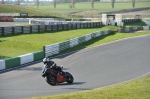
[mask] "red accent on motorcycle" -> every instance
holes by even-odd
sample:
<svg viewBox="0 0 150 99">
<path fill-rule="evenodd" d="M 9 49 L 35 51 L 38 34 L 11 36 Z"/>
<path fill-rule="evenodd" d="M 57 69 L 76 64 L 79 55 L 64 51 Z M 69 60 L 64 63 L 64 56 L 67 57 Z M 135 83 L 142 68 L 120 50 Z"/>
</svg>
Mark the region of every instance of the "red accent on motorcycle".
<svg viewBox="0 0 150 99">
<path fill-rule="evenodd" d="M 58 73 L 57 78 L 57 83 L 61 83 L 66 81 L 66 77 L 65 79 L 60 73 Z"/>
</svg>

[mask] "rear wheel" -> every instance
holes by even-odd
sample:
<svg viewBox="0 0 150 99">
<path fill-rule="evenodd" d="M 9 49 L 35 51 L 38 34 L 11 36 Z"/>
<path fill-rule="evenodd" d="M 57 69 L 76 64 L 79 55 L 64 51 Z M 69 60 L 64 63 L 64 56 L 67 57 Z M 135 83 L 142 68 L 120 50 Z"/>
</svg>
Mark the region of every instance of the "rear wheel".
<svg viewBox="0 0 150 99">
<path fill-rule="evenodd" d="M 74 79 L 72 75 L 68 72 L 66 72 L 67 77 L 65 78 L 67 78 L 66 82 L 69 83 L 73 83 Z"/>
<path fill-rule="evenodd" d="M 53 86 L 57 84 L 55 77 L 50 75 L 47 75 L 46 78 L 46 82 L 51 85 Z"/>
</svg>

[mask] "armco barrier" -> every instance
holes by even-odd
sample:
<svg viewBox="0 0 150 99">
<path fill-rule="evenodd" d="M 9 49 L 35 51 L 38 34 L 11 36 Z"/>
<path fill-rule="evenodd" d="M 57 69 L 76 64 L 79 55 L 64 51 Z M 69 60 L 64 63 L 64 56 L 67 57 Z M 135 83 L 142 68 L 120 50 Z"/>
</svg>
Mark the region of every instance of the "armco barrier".
<svg viewBox="0 0 150 99">
<path fill-rule="evenodd" d="M 64 50 L 75 46 L 79 44 L 81 44 L 85 42 L 100 36 L 102 35 L 106 35 L 112 32 L 110 31 L 112 30 L 105 30 L 103 31 L 98 31 L 93 33 L 87 34 L 87 35 L 74 38 L 71 39 L 66 41 L 54 44 L 48 45 L 43 47 L 44 52 L 44 56 L 47 57 L 49 57 L 59 53 Z"/>
</svg>

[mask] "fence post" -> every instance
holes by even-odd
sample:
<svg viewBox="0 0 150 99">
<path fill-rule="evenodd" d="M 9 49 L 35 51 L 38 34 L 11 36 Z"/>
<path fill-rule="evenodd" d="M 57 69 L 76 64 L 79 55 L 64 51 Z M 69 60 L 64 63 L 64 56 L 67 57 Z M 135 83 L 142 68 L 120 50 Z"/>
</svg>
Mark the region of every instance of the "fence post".
<svg viewBox="0 0 150 99">
<path fill-rule="evenodd" d="M 81 23 L 79 23 L 79 27 L 81 30 Z"/>
<path fill-rule="evenodd" d="M 32 33 L 32 26 L 30 26 L 30 33 Z"/>
<path fill-rule="evenodd" d="M 75 26 L 77 30 L 77 24 L 75 22 Z"/>
<path fill-rule="evenodd" d="M 88 23 L 85 23 L 85 28 L 88 28 Z"/>
<path fill-rule="evenodd" d="M 57 30 L 55 31 L 59 31 L 59 25 L 58 24 L 56 25 L 57 29 L 56 27 Z"/>
<path fill-rule="evenodd" d="M 53 31 L 53 25 L 51 25 L 51 31 Z"/>
<path fill-rule="evenodd" d="M 90 25 L 90 29 L 91 27 L 91 23 L 89 23 Z"/>
<path fill-rule="evenodd" d="M 38 24 L 38 32 L 40 32 L 40 26 Z"/>
<path fill-rule="evenodd" d="M 45 33 L 47 30 L 47 25 L 45 25 Z"/>
<path fill-rule="evenodd" d="M 4 36 L 4 27 L 2 27 L 2 36 Z"/>
<path fill-rule="evenodd" d="M 21 33 L 23 33 L 23 26 L 21 26 Z"/>
<path fill-rule="evenodd" d="M 68 30 L 68 22 L 67 24 L 66 28 L 67 26 L 66 30 Z"/>
<path fill-rule="evenodd" d="M 44 58 L 46 56 L 45 51 L 45 46 L 43 46 Z"/>
<path fill-rule="evenodd" d="M 71 22 L 71 29 L 73 29 L 73 24 Z"/>
<path fill-rule="evenodd" d="M 99 27 L 101 27 L 101 22 L 99 22 Z"/>
<path fill-rule="evenodd" d="M 62 24 L 62 30 L 64 30 L 64 24 Z"/>
<path fill-rule="evenodd" d="M 14 27 L 12 27 L 12 34 L 14 34 Z"/>
</svg>

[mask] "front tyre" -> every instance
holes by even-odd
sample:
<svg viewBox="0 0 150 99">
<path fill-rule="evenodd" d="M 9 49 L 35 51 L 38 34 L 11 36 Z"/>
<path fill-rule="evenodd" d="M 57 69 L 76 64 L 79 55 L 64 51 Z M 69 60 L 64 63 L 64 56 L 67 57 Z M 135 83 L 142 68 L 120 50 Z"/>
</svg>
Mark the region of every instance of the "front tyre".
<svg viewBox="0 0 150 99">
<path fill-rule="evenodd" d="M 51 85 L 54 86 L 57 84 L 55 77 L 51 76 L 52 75 L 47 75 L 46 78 L 46 82 Z"/>
<path fill-rule="evenodd" d="M 65 78 L 67 78 L 66 82 L 69 83 L 73 83 L 74 79 L 72 75 L 68 72 L 66 72 L 67 77 Z"/>
</svg>

